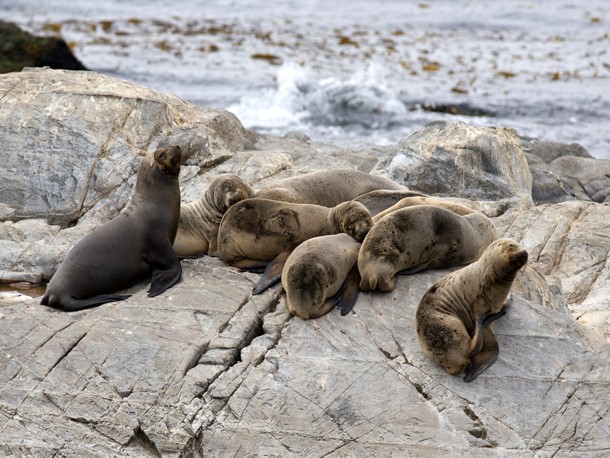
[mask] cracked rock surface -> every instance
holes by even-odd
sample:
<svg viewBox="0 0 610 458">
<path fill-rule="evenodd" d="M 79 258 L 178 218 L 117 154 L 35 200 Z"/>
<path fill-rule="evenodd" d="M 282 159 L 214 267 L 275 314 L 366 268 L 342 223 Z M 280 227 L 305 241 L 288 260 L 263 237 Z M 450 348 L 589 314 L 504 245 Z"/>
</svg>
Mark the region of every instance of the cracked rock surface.
<svg viewBox="0 0 610 458">
<path fill-rule="evenodd" d="M 471 128 L 458 123 L 436 123 L 392 148 L 353 153 L 352 166 L 370 170 L 376 157 L 381 160 L 374 170 L 404 183 L 410 155 L 422 145 L 442 144 L 443 165 L 474 168 L 468 181 L 482 179 L 489 195 L 475 196 L 466 187 L 449 196 L 474 199 L 494 219 L 499 235 L 514 238 L 527 248 L 531 260 L 514 282 L 512 303 L 507 315 L 493 324 L 501 350 L 497 361 L 471 384 L 448 374 L 426 357 L 416 340 L 414 316 L 419 301 L 431 283 L 454 269 L 443 269 L 401 277 L 392 293 L 361 293 L 352 314 L 341 318 L 337 309 L 320 319 L 305 321 L 288 315 L 279 285 L 256 297 L 250 294 L 259 274 L 240 272 L 211 257 L 183 260 L 183 280 L 155 299 L 146 297 L 147 282 L 132 287 L 130 299 L 75 313 L 64 313 L 39 305 L 40 298 L 0 289 L 0 456 L 80 457 L 303 456 L 568 456 L 596 457 L 610 454 L 610 330 L 609 205 L 582 199 L 534 206 L 527 170 L 512 170 L 528 165 L 515 133 L 506 129 Z M 345 167 L 351 152 L 316 144 L 300 137 L 258 139 L 228 113 L 192 106 L 175 97 L 93 73 L 40 70 L 0 76 L 0 128 L 5 164 L 0 202 L 0 283 L 41 282 L 50 278 L 64 254 L 85 234 L 120 211 L 129 198 L 139 157 L 167 141 L 178 143 L 188 154 L 180 176 L 183 202 L 197 198 L 217 173 L 238 173 L 255 187 L 285 176 L 322 169 Z M 438 157 L 421 155 L 416 161 L 429 184 L 453 177 L 439 166 Z M 498 146 L 506 152 L 496 165 L 488 152 Z M 420 191 L 445 195 L 441 186 Z M 108 131 L 102 128 L 120 119 L 121 125 Z M 73 183 L 64 191 L 56 184 Z"/>
</svg>

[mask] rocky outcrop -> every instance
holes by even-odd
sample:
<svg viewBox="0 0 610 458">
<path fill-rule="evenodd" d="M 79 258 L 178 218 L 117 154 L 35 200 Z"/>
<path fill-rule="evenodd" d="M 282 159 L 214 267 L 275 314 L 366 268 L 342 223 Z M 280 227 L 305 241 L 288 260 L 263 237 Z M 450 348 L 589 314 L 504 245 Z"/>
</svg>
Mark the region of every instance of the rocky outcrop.
<svg viewBox="0 0 610 458">
<path fill-rule="evenodd" d="M 25 67 L 42 67 L 47 66 L 54 69 L 79 70 L 86 70 L 85 66 L 76 58 L 64 40 L 60 38 L 35 36 L 22 30 L 14 24 L 0 21 L 0 41 L 2 45 L 2 52 L 0 56 L 0 73 L 6 73 L 19 71 Z"/>
<path fill-rule="evenodd" d="M 437 121 L 429 124 L 419 131 L 400 141 L 391 155 L 382 161 L 373 169 L 372 173 L 383 175 L 416 190 L 435 195 L 448 195 L 479 200 L 495 200 L 513 198 L 531 202 L 532 181 L 527 161 L 522 151 L 520 138 L 513 129 L 489 127 L 479 128 L 469 126 L 462 122 Z"/>
<path fill-rule="evenodd" d="M 507 315 L 493 325 L 500 347 L 499 360 L 471 384 L 448 374 L 424 355 L 415 337 L 414 318 L 418 302 L 430 285 L 452 268 L 401 277 L 393 293 L 361 293 L 352 313 L 342 318 L 336 310 L 319 319 L 306 321 L 288 315 L 278 286 L 256 297 L 250 293 L 259 276 L 232 268 L 211 257 L 183 260 L 183 280 L 159 297 L 146 298 L 147 282 L 131 287 L 129 300 L 75 313 L 59 312 L 39 305 L 40 298 L 0 291 L 0 456 L 386 456 L 392 455 L 545 456 L 603 456 L 610 448 L 610 404 L 609 266 L 608 205 L 583 200 L 533 206 L 524 154 L 512 130 L 469 127 L 461 123 L 434 123 L 394 147 L 374 170 L 419 190 L 413 183 L 437 184 L 435 194 L 470 198 L 494 219 L 499 235 L 515 238 L 529 250 L 530 262 L 514 282 L 512 304 Z M 188 156 L 180 178 L 184 202 L 195 199 L 218 173 L 237 173 L 254 186 L 294 173 L 349 166 L 366 168 L 384 149 L 359 153 L 346 165 L 347 152 L 299 138 L 257 138 L 228 113 L 200 108 L 144 87 L 95 74 L 45 70 L 0 76 L 3 156 L 15 178 L 3 169 L 0 215 L 0 283 L 48 280 L 61 258 L 86 232 L 119 212 L 129 198 L 139 157 L 164 143 L 178 143 Z M 464 188 L 453 178 L 466 171 Z M 72 183 L 65 191 L 56 183 Z M 45 192 L 54 197 L 44 204 Z"/>
<path fill-rule="evenodd" d="M 561 202 L 569 200 L 588 200 L 596 202 L 603 202 L 608 201 L 610 194 L 610 160 L 593 159 L 583 147 L 577 144 L 566 145 L 549 141 L 543 142 L 533 138 L 522 137 L 522 145 L 525 152 L 533 179 L 532 197 L 536 204 Z"/>
</svg>

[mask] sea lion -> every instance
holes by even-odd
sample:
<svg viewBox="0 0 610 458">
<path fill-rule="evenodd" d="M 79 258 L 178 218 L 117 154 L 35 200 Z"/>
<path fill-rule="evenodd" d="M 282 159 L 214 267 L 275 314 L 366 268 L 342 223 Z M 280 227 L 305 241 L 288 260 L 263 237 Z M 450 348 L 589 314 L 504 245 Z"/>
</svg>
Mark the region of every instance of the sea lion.
<svg viewBox="0 0 610 458">
<path fill-rule="evenodd" d="M 425 196 L 421 195 L 419 196 L 413 196 L 404 198 L 400 200 L 395 204 L 385 210 L 380 212 L 373 216 L 373 220 L 374 222 L 378 221 L 386 215 L 402 208 L 406 208 L 417 205 L 431 205 L 444 208 L 462 216 L 475 212 L 476 210 L 458 203 L 430 196 Z"/>
<path fill-rule="evenodd" d="M 484 250 L 496 237 L 495 227 L 492 221 L 482 213 L 476 212 L 461 216 L 444 208 L 428 205 L 417 205 L 392 212 L 377 221 L 364 240 L 358 258 L 358 265 L 361 277 L 360 288 L 364 291 L 379 289 L 383 291 L 391 291 L 396 287 L 396 273 L 411 274 L 426 269 L 455 266 L 469 263 L 477 260 Z"/>
<path fill-rule="evenodd" d="M 217 242 L 218 228 L 223 215 L 231 205 L 254 195 L 254 190 L 238 176 L 230 174 L 224 174 L 216 177 L 210 184 L 204 194 L 194 201 L 182 206 L 177 232 L 173 247 L 177 255 L 182 257 L 189 256 L 195 256 L 207 253 L 211 255 L 217 255 Z"/>
<path fill-rule="evenodd" d="M 294 203 L 303 203 L 319 205 L 327 207 L 334 207 L 340 203 L 352 200 L 356 197 L 374 190 L 399 190 L 403 191 L 409 189 L 386 178 L 354 170 L 344 169 L 336 169 L 305 174 L 283 179 L 257 190 L 255 197 Z"/>
<path fill-rule="evenodd" d="M 502 238 L 491 243 L 477 261 L 461 269 L 443 277 L 431 286 L 421 300 L 416 313 L 416 329 L 418 341 L 427 355 L 442 366 L 449 374 L 456 375 L 466 368 L 465 382 L 472 381 L 495 361 L 499 352 L 499 347 L 490 323 L 504 315 L 510 301 L 509 292 L 516 274 L 527 263 L 528 253 L 521 245 L 510 239 Z"/>
<path fill-rule="evenodd" d="M 82 239 L 65 257 L 49 283 L 40 304 L 66 311 L 74 311 L 128 298 L 128 295 L 118 295 L 112 293 L 132 286 L 153 272 L 148 297 L 157 296 L 180 280 L 182 266 L 172 248 L 172 243 L 176 234 L 180 210 L 180 192 L 178 179 L 181 163 L 181 149 L 176 146 L 158 148 L 153 155 L 144 157 L 140 163 L 133 195 L 126 210 Z"/>
<path fill-rule="evenodd" d="M 258 198 L 251 198 L 239 202 L 228 209 L 220 224 L 218 236 L 219 257 L 227 264 L 246 269 L 264 266 L 285 250 L 291 250 L 304 241 L 313 237 L 344 232 L 361 242 L 373 224 L 368 210 L 360 203 L 348 201 L 331 208 L 318 205 L 290 203 Z"/>
<path fill-rule="evenodd" d="M 352 199 L 365 205 L 373 218 L 380 213 L 395 205 L 398 202 L 406 198 L 420 196 L 425 198 L 426 194 L 409 190 L 385 190 L 375 190 L 358 196 Z"/>
<path fill-rule="evenodd" d="M 358 295 L 359 276 L 356 264 L 361 243 L 346 234 L 331 235 L 316 237 L 305 241 L 297 247 L 288 257 L 281 276 L 283 288 L 286 292 L 285 300 L 288 309 L 292 314 L 304 319 L 317 318 L 327 313 L 337 305 L 341 310 L 341 315 L 346 315 L 353 307 Z"/>
</svg>

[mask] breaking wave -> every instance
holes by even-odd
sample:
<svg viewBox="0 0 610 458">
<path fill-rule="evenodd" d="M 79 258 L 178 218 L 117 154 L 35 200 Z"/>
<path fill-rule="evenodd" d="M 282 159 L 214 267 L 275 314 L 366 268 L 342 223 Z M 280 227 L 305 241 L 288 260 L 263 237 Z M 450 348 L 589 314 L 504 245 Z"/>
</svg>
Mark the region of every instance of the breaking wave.
<svg viewBox="0 0 610 458">
<path fill-rule="evenodd" d="M 264 130 L 297 129 L 309 126 L 361 126 L 367 128 L 385 128 L 397 122 L 407 114 L 407 108 L 394 91 L 386 85 L 383 70 L 374 65 L 346 80 L 341 80 L 333 77 L 323 78 L 313 78 L 305 68 L 291 64 L 285 64 L 278 70 L 276 87 L 263 90 L 243 97 L 240 102 L 226 108 L 237 116 L 246 127 Z"/>
</svg>

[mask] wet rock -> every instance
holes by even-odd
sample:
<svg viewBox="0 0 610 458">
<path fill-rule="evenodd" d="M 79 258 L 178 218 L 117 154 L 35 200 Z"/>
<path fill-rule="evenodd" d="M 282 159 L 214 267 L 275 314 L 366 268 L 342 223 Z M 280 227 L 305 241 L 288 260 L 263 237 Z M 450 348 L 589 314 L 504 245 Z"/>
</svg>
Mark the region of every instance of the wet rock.
<svg viewBox="0 0 610 458">
<path fill-rule="evenodd" d="M 75 57 L 64 40 L 60 38 L 35 36 L 22 30 L 14 24 L 0 21 L 0 41 L 2 45 L 2 52 L 0 56 L 0 73 L 18 72 L 25 67 L 42 67 L 47 66 L 54 69 L 79 70 L 86 70 L 85 66 Z"/>
<path fill-rule="evenodd" d="M 390 156 L 382 161 L 373 169 L 372 173 L 384 176 L 407 186 L 411 189 L 435 195 L 447 195 L 475 199 L 493 199 L 514 198 L 531 203 L 532 179 L 526 159 L 521 148 L 521 141 L 513 129 L 489 127 L 471 127 L 462 122 L 437 121 L 426 125 L 423 129 L 400 141 Z"/>
<path fill-rule="evenodd" d="M 342 318 L 336 309 L 320 319 L 305 321 L 289 316 L 278 285 L 257 297 L 250 294 L 260 275 L 236 270 L 211 257 L 183 260 L 183 280 L 158 298 L 146 297 L 147 281 L 130 288 L 128 300 L 68 314 L 38 305 L 40 299 L 0 290 L 0 455 L 13 456 L 336 456 L 395 455 L 540 456 L 565 455 L 602 456 L 610 447 L 608 388 L 610 384 L 610 293 L 608 205 L 577 200 L 533 207 L 521 153 L 510 129 L 475 129 L 452 124 L 427 126 L 422 151 L 436 143 L 443 163 L 430 158 L 424 171 L 410 171 L 402 158 L 384 169 L 402 183 L 421 172 L 443 189 L 456 185 L 453 175 L 470 168 L 469 187 L 483 181 L 489 193 L 477 198 L 460 186 L 445 195 L 464 198 L 493 218 L 500 236 L 514 237 L 528 249 L 531 260 L 514 281 L 513 302 L 507 315 L 493 325 L 500 347 L 499 359 L 472 384 L 450 375 L 426 357 L 415 338 L 414 317 L 419 300 L 433 282 L 454 269 L 442 269 L 401 277 L 393 293 L 361 293 L 352 314 Z M 60 118 L 74 129 L 61 131 L 61 142 L 50 134 L 62 126 L 25 110 L 30 92 L 23 89 L 11 104 L 24 106 L 19 118 L 27 129 L 2 134 L 11 168 L 21 172 L 19 183 L 0 175 L 6 195 L 20 195 L 14 189 L 33 189 L 55 172 L 58 183 L 71 180 L 80 161 L 105 184 L 120 176 L 124 184 L 113 190 L 87 185 L 89 205 L 81 205 L 76 226 L 49 223 L 46 218 L 72 212 L 64 202 L 74 200 L 69 193 L 59 194 L 39 212 L 23 210 L 36 198 L 6 200 L 3 214 L 21 216 L 0 222 L 0 280 L 48 279 L 61 258 L 82 236 L 120 210 L 129 198 L 138 157 L 164 142 L 177 141 L 189 153 L 180 176 L 183 202 L 198 196 L 218 173 L 238 173 L 254 186 L 306 171 L 346 166 L 341 154 L 321 158 L 322 147 L 300 138 L 254 138 L 231 115 L 194 106 L 139 86 L 91 74 L 119 93 L 139 124 L 90 85 L 69 72 L 38 72 L 39 82 L 27 82 L 39 99 L 56 100 L 35 87 L 72 85 L 69 100 L 95 97 L 101 101 L 96 115 L 77 110 Z M 382 163 L 412 152 L 415 134 L 390 151 Z M 495 148 L 508 155 L 492 167 L 473 153 L 474 144 L 481 155 Z M 34 174 L 18 166 L 33 151 L 30 165 L 43 164 Z M 114 135 L 91 132 L 92 125 L 114 125 Z M 356 152 L 351 166 L 370 160 Z M 467 134 L 459 149 L 455 145 L 458 132 Z M 56 164 L 65 154 L 78 162 Z M 33 148 L 45 139 L 55 148 Z M 453 174 L 434 169 L 447 165 Z M 72 118 L 90 116 L 88 124 Z M 92 152 L 77 145 L 96 145 Z"/>
</svg>

